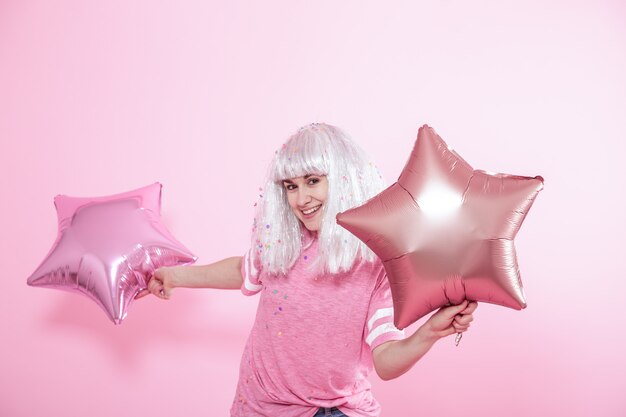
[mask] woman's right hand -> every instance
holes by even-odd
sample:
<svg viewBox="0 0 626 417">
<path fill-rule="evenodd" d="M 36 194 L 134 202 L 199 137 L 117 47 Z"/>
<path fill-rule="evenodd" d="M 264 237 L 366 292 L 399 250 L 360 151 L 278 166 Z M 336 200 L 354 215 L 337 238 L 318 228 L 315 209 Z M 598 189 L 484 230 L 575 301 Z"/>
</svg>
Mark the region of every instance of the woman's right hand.
<svg viewBox="0 0 626 417">
<path fill-rule="evenodd" d="M 141 291 L 135 296 L 135 299 L 141 298 L 151 293 L 160 298 L 166 300 L 170 298 L 174 285 L 174 267 L 161 267 L 156 270 L 148 283 L 148 288 Z"/>
</svg>

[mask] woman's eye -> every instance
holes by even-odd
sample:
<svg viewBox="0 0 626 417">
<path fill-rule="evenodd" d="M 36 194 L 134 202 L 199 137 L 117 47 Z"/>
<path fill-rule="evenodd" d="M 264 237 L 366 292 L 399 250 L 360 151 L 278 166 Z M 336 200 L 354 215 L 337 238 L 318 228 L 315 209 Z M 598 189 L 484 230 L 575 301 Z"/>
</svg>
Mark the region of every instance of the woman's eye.
<svg viewBox="0 0 626 417">
<path fill-rule="evenodd" d="M 313 185 L 314 184 L 318 183 L 320 180 L 317 178 L 310 178 L 309 180 L 309 184 Z"/>
<path fill-rule="evenodd" d="M 293 190 L 297 188 L 295 185 L 296 184 L 284 184 L 285 188 L 289 191 Z"/>
</svg>

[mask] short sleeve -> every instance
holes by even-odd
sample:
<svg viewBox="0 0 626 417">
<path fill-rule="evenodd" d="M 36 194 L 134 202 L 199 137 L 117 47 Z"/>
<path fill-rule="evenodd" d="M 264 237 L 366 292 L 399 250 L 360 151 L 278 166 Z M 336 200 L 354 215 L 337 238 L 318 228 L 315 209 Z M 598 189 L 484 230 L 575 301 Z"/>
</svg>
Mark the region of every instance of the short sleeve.
<svg viewBox="0 0 626 417">
<path fill-rule="evenodd" d="M 371 298 L 365 332 L 365 342 L 369 345 L 371 350 L 373 350 L 382 343 L 392 340 L 400 340 L 404 339 L 404 331 L 397 329 L 394 325 L 394 318 L 393 303 L 389 283 L 383 267 L 378 274 L 377 283 Z"/>
<path fill-rule="evenodd" d="M 260 292 L 263 287 L 262 283 L 260 279 L 261 273 L 260 262 L 253 249 L 249 249 L 242 259 L 241 268 L 241 272 L 243 279 L 241 290 L 244 295 L 251 296 Z"/>
</svg>

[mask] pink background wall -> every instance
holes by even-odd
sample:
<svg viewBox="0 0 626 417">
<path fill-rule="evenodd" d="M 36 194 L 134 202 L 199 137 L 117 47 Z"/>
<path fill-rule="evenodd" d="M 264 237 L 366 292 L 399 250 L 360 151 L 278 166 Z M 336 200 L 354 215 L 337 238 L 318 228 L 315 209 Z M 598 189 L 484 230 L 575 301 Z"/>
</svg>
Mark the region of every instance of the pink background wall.
<svg viewBox="0 0 626 417">
<path fill-rule="evenodd" d="M 177 289 L 170 302 L 149 298 L 133 303 L 122 326 L 113 326 L 96 304 L 75 294 L 27 287 L 25 282 L 48 251 L 57 233 L 53 195 L 91 196 L 113 194 L 158 181 L 164 183 L 163 218 L 171 231 L 206 263 L 246 251 L 253 207 L 268 161 L 289 133 L 308 122 L 323 121 L 343 126 L 375 159 L 389 184 L 396 179 L 407 158 L 419 126 L 427 122 L 475 168 L 546 178 L 546 184 L 515 240 L 529 307 L 522 312 L 481 304 L 474 324 L 457 349 L 450 338 L 441 342 L 409 374 L 388 383 L 372 378 L 385 416 L 626 416 L 626 379 L 624 305 L 626 286 L 624 235 L 626 107 L 626 6 L 620 1 L 440 1 L 436 2 L 302 1 L 1 1 L 0 6 L 0 262 L 2 266 L 0 370 L 0 416 L 227 416 L 234 391 L 240 354 L 254 316 L 257 298 L 245 298 L 237 292 Z"/>
</svg>

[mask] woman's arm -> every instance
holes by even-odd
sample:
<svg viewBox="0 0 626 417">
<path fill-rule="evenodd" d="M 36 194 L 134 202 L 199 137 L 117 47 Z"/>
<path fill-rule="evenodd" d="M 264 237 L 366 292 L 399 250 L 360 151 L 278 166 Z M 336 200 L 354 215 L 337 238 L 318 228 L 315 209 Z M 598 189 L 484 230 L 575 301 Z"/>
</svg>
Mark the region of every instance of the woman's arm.
<svg viewBox="0 0 626 417">
<path fill-rule="evenodd" d="M 164 267 L 157 269 L 148 284 L 148 289 L 142 291 L 134 298 L 140 298 L 150 293 L 160 298 L 165 299 L 169 298 L 173 289 L 177 287 L 196 288 L 233 289 L 238 289 L 242 286 L 243 279 L 240 268 L 241 266 L 242 257 L 230 257 L 208 265 L 196 265 L 186 266 Z"/>
<path fill-rule="evenodd" d="M 465 301 L 456 306 L 443 307 L 434 314 L 411 336 L 403 340 L 386 342 L 376 347 L 373 351 L 373 360 L 376 371 L 381 379 L 388 380 L 396 378 L 407 372 L 413 365 L 427 353 L 438 339 L 460 332 L 466 332 L 473 318 L 473 314 L 478 303 Z"/>
</svg>

